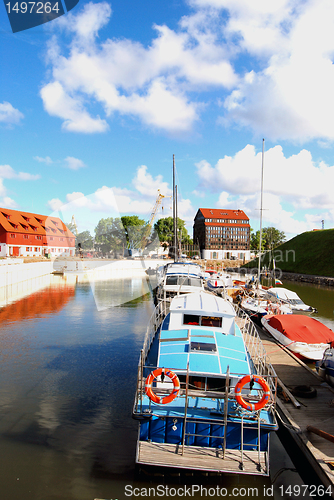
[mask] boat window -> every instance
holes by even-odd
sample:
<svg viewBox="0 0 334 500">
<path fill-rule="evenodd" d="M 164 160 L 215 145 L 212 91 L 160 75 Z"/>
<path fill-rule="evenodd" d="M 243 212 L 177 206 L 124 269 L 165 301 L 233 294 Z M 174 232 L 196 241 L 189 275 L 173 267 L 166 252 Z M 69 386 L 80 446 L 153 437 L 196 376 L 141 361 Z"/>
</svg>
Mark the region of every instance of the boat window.
<svg viewBox="0 0 334 500">
<path fill-rule="evenodd" d="M 222 326 L 222 319 L 221 317 L 203 316 L 202 315 L 201 321 L 201 325 L 204 326 L 213 327 L 217 327 L 221 328 Z"/>
<path fill-rule="evenodd" d="M 174 275 L 176 276 L 167 276 L 166 279 L 166 285 L 173 286 L 189 286 L 200 287 L 202 286 L 202 282 L 201 278 L 185 276 L 180 276 Z"/>
<path fill-rule="evenodd" d="M 184 314 L 183 319 L 183 324 L 188 325 L 199 325 L 208 327 L 212 327 L 221 328 L 222 326 L 222 317 L 204 316 L 195 315 L 191 314 Z"/>
<path fill-rule="evenodd" d="M 201 287 L 202 283 L 201 279 L 199 278 L 189 278 L 188 281 L 188 285 L 192 286 Z"/>
<path fill-rule="evenodd" d="M 224 378 L 203 377 L 195 376 L 189 376 L 189 390 L 207 390 L 221 392 L 225 392 L 226 379 Z M 178 375 L 182 388 L 186 387 L 186 375 Z"/>
<path fill-rule="evenodd" d="M 207 378 L 207 390 L 216 391 L 225 391 L 226 379 L 220 378 Z"/>
<path fill-rule="evenodd" d="M 191 376 L 190 378 L 189 376 L 189 386 L 190 388 L 203 389 L 205 390 L 205 378 L 201 377 L 195 377 Z"/>
<path fill-rule="evenodd" d="M 217 350 L 216 345 L 215 343 L 208 343 L 192 341 L 190 344 L 190 347 L 192 351 L 200 351 L 213 352 Z"/>
<path fill-rule="evenodd" d="M 177 285 L 178 283 L 178 277 L 176 276 L 167 276 L 166 279 L 166 285 Z"/>
<path fill-rule="evenodd" d="M 183 324 L 194 325 L 199 325 L 200 323 L 200 317 L 197 315 L 184 314 L 183 323 Z"/>
</svg>

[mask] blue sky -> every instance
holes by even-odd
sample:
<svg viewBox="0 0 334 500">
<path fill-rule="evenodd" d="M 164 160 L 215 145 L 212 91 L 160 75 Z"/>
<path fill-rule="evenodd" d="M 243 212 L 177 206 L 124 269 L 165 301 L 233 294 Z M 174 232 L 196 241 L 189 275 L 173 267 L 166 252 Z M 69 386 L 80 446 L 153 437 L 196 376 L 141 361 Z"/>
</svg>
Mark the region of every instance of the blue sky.
<svg viewBox="0 0 334 500">
<path fill-rule="evenodd" d="M 334 117 L 334 36 L 334 3 L 329 0 L 200 0 L 88 2 L 81 0 L 71 12 L 47 24 L 18 33 L 12 34 L 4 5 L 0 9 L 0 206 L 48 215 L 55 212 L 67 222 L 75 215 L 79 230 L 93 230 L 100 218 L 134 213 L 145 219 L 149 218 L 159 189 L 166 197 L 171 194 L 173 153 L 176 161 L 180 217 L 184 219 L 191 236 L 193 220 L 198 208 L 235 208 L 245 210 L 255 231 L 259 227 L 262 138 L 265 140 L 263 224 L 284 231 L 288 238 L 305 231 L 320 228 L 322 219 L 326 228 L 334 227 Z M 158 217 L 170 215 L 171 200 L 167 197 Z"/>
</svg>

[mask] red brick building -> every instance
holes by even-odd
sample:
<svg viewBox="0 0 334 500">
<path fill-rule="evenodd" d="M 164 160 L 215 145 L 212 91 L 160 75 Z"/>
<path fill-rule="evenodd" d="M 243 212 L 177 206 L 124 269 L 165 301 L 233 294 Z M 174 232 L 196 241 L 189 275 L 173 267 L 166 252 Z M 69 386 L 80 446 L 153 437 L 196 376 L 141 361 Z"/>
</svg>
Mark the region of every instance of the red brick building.
<svg viewBox="0 0 334 500">
<path fill-rule="evenodd" d="M 229 258 L 250 259 L 250 228 L 249 219 L 245 213 L 241 210 L 213 209 L 206 209 L 200 208 L 195 216 L 193 230 L 193 243 L 199 246 L 201 253 L 201 257 L 205 259 L 224 259 Z"/>
<path fill-rule="evenodd" d="M 75 256 L 75 236 L 58 217 L 47 216 L 8 209 L 0 208 L 0 256 L 39 256 L 48 254 L 53 257 L 60 256 Z"/>
</svg>

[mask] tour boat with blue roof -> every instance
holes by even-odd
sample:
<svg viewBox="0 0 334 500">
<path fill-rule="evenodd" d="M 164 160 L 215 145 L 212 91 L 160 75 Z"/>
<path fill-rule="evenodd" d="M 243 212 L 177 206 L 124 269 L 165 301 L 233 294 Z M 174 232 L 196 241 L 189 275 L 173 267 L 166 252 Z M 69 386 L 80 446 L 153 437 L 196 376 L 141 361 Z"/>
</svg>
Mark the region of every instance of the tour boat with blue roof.
<svg viewBox="0 0 334 500">
<path fill-rule="evenodd" d="M 277 429 L 275 414 L 275 405 L 277 378 L 254 326 L 245 313 L 236 310 L 231 302 L 208 292 L 202 291 L 174 297 L 171 302 L 159 302 L 149 324 L 139 362 L 137 387 L 132 417 L 139 420 L 139 431 L 136 458 L 137 464 L 184 469 L 265 475 L 269 475 L 269 434 Z"/>
</svg>

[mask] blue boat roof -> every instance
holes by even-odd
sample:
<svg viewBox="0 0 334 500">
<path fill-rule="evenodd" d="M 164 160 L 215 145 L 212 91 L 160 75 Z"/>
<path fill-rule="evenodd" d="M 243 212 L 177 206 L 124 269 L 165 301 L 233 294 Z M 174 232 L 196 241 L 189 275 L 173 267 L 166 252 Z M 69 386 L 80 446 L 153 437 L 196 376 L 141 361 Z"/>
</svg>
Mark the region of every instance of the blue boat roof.
<svg viewBox="0 0 334 500">
<path fill-rule="evenodd" d="M 250 374 L 250 369 L 247 355 L 240 329 L 236 325 L 235 334 L 225 334 L 220 330 L 212 328 L 208 329 L 200 329 L 196 328 L 177 330 L 161 330 L 159 342 L 158 366 L 167 368 L 181 372 L 186 372 L 189 361 L 189 373 L 208 376 L 221 376 L 226 374 L 228 366 L 230 373 L 237 374 Z"/>
</svg>

